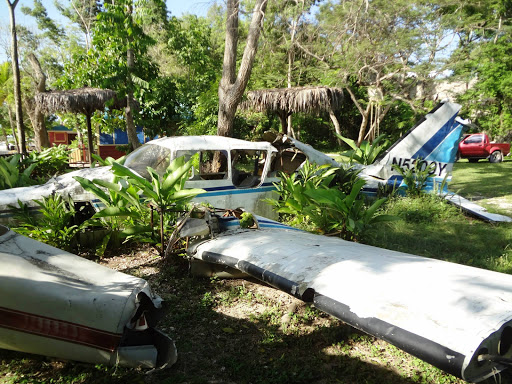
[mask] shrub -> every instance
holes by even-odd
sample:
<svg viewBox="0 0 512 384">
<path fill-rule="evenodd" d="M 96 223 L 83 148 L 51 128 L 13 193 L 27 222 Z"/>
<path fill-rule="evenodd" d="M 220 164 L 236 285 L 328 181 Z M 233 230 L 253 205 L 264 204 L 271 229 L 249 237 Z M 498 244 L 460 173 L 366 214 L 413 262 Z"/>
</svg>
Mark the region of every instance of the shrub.
<svg viewBox="0 0 512 384">
<path fill-rule="evenodd" d="M 201 189 L 185 189 L 185 185 L 192 163 L 185 161 L 184 157 L 180 157 L 171 161 L 163 176 L 158 174 L 154 169 L 148 167 L 148 172 L 152 181 L 146 180 L 125 167 L 115 162 L 111 166 L 116 178 L 111 183 L 95 179 L 91 181 L 80 177 L 74 177 L 85 189 L 95 194 L 105 206 L 101 211 L 97 212 L 88 224 L 101 225 L 109 229 L 110 235 L 105 238 L 103 246 L 109 241 L 117 244 L 120 238 L 128 239 L 136 237 L 152 242 L 151 236 L 154 230 L 152 210 L 156 210 L 159 215 L 159 228 L 161 253 L 164 253 L 164 235 L 172 226 L 173 220 L 171 211 L 179 211 L 184 210 L 187 203 L 198 194 L 205 191 Z"/>
<path fill-rule="evenodd" d="M 270 204 L 274 205 L 279 213 L 285 214 L 284 219 L 289 221 L 291 225 L 295 225 L 322 233 L 339 236 L 346 239 L 358 239 L 368 226 L 381 221 L 394 220 L 390 215 L 378 215 L 377 211 L 386 199 L 378 199 L 368 206 L 360 192 L 366 181 L 357 177 L 357 171 L 351 169 L 347 170 L 325 166 L 318 166 L 306 163 L 299 173 L 290 175 L 282 174 L 280 183 L 275 183 L 280 200 L 267 200 Z M 336 184 L 335 181 L 342 184 Z"/>
<path fill-rule="evenodd" d="M 350 157 L 350 162 L 356 161 L 356 162 L 364 165 L 368 165 L 372 164 L 383 151 L 389 146 L 389 142 L 386 140 L 384 135 L 379 136 L 371 143 L 367 141 L 363 141 L 359 147 L 356 144 L 354 140 L 338 135 L 337 136 L 352 148 L 352 149 L 341 154 Z M 379 145 L 379 143 L 384 140 L 383 144 Z"/>
<path fill-rule="evenodd" d="M 33 167 L 32 178 L 39 183 L 45 182 L 52 177 L 62 173 L 69 167 L 69 150 L 67 146 L 63 145 L 59 145 L 44 149 L 40 152 L 30 152 L 28 156 L 23 160 L 22 165 L 24 168 Z"/>
<path fill-rule="evenodd" d="M 20 171 L 23 167 L 21 165 L 21 155 L 17 154 L 8 159 L 0 158 L 0 190 L 18 187 L 28 186 L 34 184 L 33 180 L 31 179 L 31 175 L 33 171 L 37 164 L 32 164 Z"/>
</svg>

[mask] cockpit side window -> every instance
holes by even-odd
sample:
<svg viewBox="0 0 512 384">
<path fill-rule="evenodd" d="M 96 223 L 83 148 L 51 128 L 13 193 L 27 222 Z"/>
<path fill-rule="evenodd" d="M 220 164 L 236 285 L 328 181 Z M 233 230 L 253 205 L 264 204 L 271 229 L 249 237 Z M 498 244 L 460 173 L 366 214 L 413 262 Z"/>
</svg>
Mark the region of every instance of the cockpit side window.
<svg viewBox="0 0 512 384">
<path fill-rule="evenodd" d="M 266 151 L 250 150 L 232 150 L 231 153 L 232 181 L 234 186 L 241 188 L 249 188 L 258 186 L 261 182 L 262 175 L 266 159 Z"/>
<path fill-rule="evenodd" d="M 284 149 L 277 154 L 273 160 L 272 165 L 271 172 L 283 172 L 290 175 L 298 169 L 307 159 L 306 155 L 299 151 L 292 149 Z"/>
</svg>

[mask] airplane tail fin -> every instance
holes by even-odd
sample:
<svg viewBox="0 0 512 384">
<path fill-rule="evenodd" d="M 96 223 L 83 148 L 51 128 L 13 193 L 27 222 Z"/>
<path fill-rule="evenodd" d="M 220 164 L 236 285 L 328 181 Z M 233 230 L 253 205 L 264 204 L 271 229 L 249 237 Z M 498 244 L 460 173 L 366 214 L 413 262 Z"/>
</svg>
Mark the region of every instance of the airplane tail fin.
<svg viewBox="0 0 512 384">
<path fill-rule="evenodd" d="M 462 119 L 456 118 L 461 106 L 454 103 L 445 102 L 439 104 L 372 164 L 362 171 L 365 175 L 379 179 L 387 180 L 387 184 L 399 186 L 403 178 L 400 173 L 393 167 L 396 165 L 405 171 L 409 170 L 431 168 L 431 176 L 425 189 L 433 189 L 437 186 L 443 185 L 445 189 L 447 184 L 451 179 L 450 175 L 456 155 L 463 128 Z M 418 160 L 422 163 L 417 165 Z"/>
</svg>

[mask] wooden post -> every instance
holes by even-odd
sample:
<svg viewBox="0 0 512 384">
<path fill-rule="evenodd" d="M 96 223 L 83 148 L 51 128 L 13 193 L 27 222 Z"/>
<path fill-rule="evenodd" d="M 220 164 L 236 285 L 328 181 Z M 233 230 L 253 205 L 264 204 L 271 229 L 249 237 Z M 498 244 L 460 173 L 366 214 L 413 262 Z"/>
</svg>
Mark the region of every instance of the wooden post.
<svg viewBox="0 0 512 384">
<path fill-rule="evenodd" d="M 92 164 L 92 153 L 94 153 L 94 146 L 92 133 L 91 122 L 91 112 L 87 112 L 86 114 L 87 128 L 88 148 L 89 164 Z"/>
</svg>

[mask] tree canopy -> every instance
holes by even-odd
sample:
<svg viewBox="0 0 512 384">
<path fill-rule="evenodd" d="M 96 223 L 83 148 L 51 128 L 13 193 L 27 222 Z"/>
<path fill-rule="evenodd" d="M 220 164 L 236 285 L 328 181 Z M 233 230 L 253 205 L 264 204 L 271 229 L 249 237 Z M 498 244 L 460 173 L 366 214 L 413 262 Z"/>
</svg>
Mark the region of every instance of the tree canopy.
<svg viewBox="0 0 512 384">
<path fill-rule="evenodd" d="M 117 111 L 111 106 L 107 115 L 98 113 L 92 120 L 106 132 L 122 125 L 128 132 L 132 146 L 136 147 L 135 126 L 142 126 L 148 135 L 209 134 L 218 132 L 236 137 L 255 138 L 267 130 L 280 130 L 286 118 L 286 131 L 316 145 L 334 147 L 337 143 L 331 122 L 339 121 L 338 131 L 358 141 L 370 140 L 383 133 L 393 139 L 405 132 L 415 119 L 438 102 L 440 86 L 462 90 L 452 99 L 461 103 L 463 115 L 495 138 L 510 139 L 512 126 L 512 41 L 511 26 L 512 6 L 509 0 L 458 1 L 444 0 L 433 3 L 422 0 L 316 0 L 266 1 L 230 0 L 226 5 L 213 3 L 206 16 L 170 14 L 162 0 L 124 0 L 109 2 L 87 0 L 57 1 L 56 6 L 62 17 L 52 20 L 41 0 L 33 0 L 32 5 L 14 9 L 34 18 L 36 29 L 17 24 L 16 32 L 18 59 L 14 58 L 10 43 L 0 47 L 10 62 L 17 61 L 20 69 L 19 87 L 25 101 L 18 112 L 11 72 L 2 67 L 0 122 L 3 134 L 9 134 L 18 121 L 27 121 L 25 130 L 32 138 L 32 121 L 29 101 L 36 95 L 39 74 L 29 60 L 30 54 L 35 55 L 45 76 L 47 90 L 68 90 L 87 86 L 113 90 L 127 101 L 127 107 Z M 313 115 L 304 110 L 283 117 L 266 110 L 257 111 L 238 108 L 239 104 L 255 91 L 296 87 L 327 87 L 339 89 L 344 98 L 334 111 L 322 110 Z M 9 28 L 2 28 L 2 41 L 9 41 Z M 53 116 L 46 115 L 46 125 L 51 125 Z"/>
</svg>

